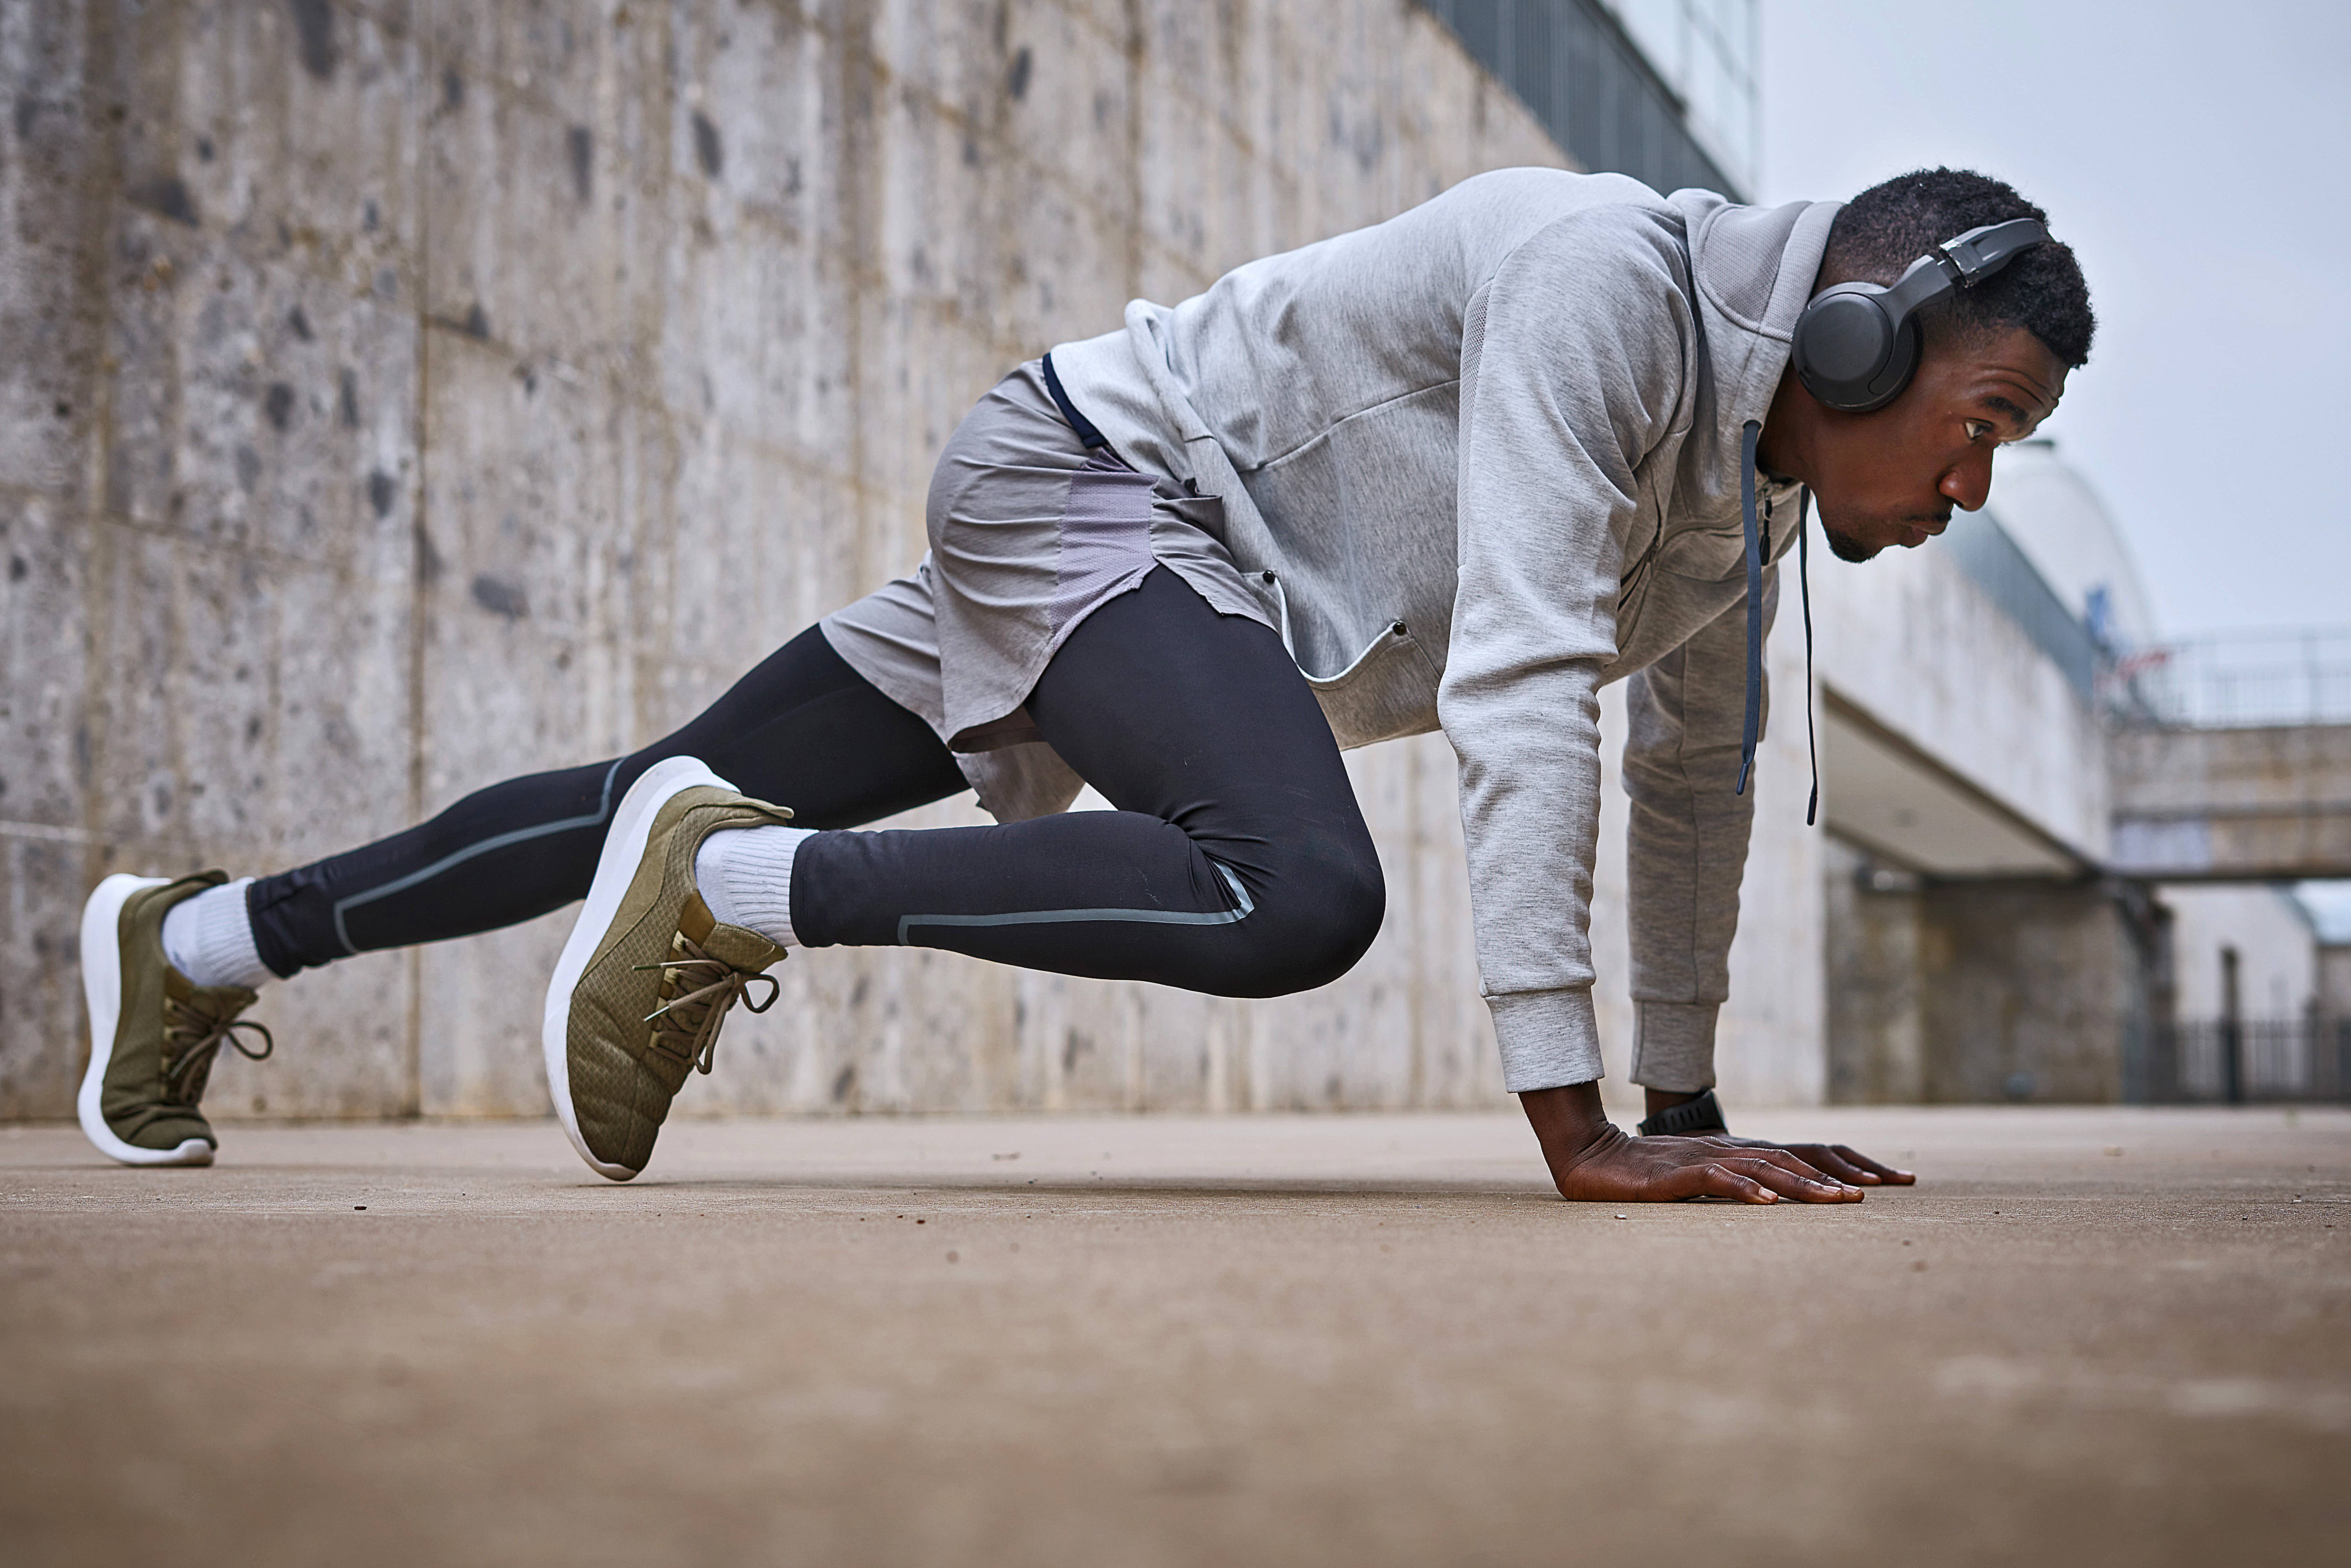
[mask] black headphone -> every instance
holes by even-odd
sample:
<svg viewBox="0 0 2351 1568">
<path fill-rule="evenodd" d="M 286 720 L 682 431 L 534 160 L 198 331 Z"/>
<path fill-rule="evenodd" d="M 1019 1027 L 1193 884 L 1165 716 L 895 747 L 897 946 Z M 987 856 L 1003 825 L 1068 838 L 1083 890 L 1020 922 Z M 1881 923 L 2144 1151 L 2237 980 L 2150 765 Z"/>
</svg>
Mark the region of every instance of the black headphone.
<svg viewBox="0 0 2351 1568">
<path fill-rule="evenodd" d="M 1920 355 L 1921 333 L 1917 315 L 1923 308 L 1995 274 L 2023 250 L 2051 241 L 2044 225 L 2028 218 L 1977 227 L 1944 243 L 1909 266 L 1891 287 L 1854 281 L 1826 288 L 1809 302 L 1793 329 L 1792 361 L 1804 386 L 1820 402 L 1841 412 L 1865 413 L 1883 407 L 1900 394 L 1913 376 Z"/>
</svg>

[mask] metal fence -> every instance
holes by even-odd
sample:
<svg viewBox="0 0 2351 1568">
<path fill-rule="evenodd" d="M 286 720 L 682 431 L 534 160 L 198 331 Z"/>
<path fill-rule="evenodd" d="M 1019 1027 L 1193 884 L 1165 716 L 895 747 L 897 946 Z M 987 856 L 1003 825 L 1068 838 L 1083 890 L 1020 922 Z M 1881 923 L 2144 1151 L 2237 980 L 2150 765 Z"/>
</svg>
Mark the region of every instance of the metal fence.
<svg viewBox="0 0 2351 1568">
<path fill-rule="evenodd" d="M 2351 1097 L 2351 1019 L 2212 1019 L 2172 1024 L 2155 1030 L 2148 1086 L 2154 1100 L 2171 1103 L 2240 1103 L 2345 1100 Z"/>
<path fill-rule="evenodd" d="M 2101 674 L 2103 706 L 2123 723 L 2200 727 L 2251 727 L 2351 723 L 2351 627 L 2232 632 L 2180 640 L 2124 653 L 2108 663 Z"/>
</svg>

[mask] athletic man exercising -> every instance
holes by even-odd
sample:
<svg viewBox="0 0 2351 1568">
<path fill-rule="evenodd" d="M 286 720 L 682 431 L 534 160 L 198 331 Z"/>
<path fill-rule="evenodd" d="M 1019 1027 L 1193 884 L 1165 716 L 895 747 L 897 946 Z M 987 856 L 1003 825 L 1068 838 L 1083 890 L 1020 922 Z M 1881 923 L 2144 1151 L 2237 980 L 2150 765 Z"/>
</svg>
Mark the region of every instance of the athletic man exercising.
<svg viewBox="0 0 2351 1568">
<path fill-rule="evenodd" d="M 763 1010 L 787 950 L 862 944 L 923 945 L 1045 970 L 1259 998 L 1320 986 L 1348 971 L 1381 925 L 1384 885 L 1340 750 L 1441 727 L 1456 749 L 1479 960 L 1504 1064 L 1565 1197 L 1841 1201 L 1908 1176 L 1842 1147 L 1729 1139 L 1708 1088 L 1751 815 L 1751 768 L 1779 558 L 1802 539 L 1807 490 L 1841 558 L 1917 545 L 1986 498 L 1995 446 L 2030 434 L 2088 352 L 2094 323 L 2079 266 L 2008 185 L 1946 169 L 1891 180 L 1849 203 L 1748 208 L 1697 190 L 1662 197 L 1627 178 L 1519 169 L 1479 176 L 1389 222 L 1243 267 L 1181 306 L 1129 305 L 1123 328 L 1020 366 L 984 397 L 943 449 L 927 498 L 931 552 L 914 571 L 795 637 L 679 732 L 633 755 L 492 785 L 405 833 L 261 880 L 107 878 L 87 904 L 81 937 L 94 1046 L 78 1107 L 91 1140 L 130 1164 L 207 1164 L 215 1143 L 198 1100 L 222 1044 L 261 1054 L 267 1036 L 241 1017 L 261 983 L 356 953 L 482 932 L 587 900 L 548 992 L 543 1038 L 556 1109 L 583 1158 L 615 1180 L 644 1168 L 671 1102 L 737 1000 Z M 1603 1114 L 1587 920 L 1601 783 L 1597 688 L 1627 677 L 1634 1068 L 1653 1115 L 1629 1138 Z M 911 832 L 850 830 L 969 787 L 999 825 Z M 1065 813 L 1083 779 L 1118 810 Z"/>
</svg>

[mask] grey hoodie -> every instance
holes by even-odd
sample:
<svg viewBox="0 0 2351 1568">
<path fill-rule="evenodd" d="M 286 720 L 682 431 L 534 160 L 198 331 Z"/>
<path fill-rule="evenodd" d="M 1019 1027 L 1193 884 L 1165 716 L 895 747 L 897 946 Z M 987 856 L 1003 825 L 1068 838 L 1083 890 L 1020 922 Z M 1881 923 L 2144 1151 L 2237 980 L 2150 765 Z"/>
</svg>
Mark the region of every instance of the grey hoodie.
<svg viewBox="0 0 2351 1568">
<path fill-rule="evenodd" d="M 1754 796 L 1734 794 L 1747 682 L 1740 433 L 1767 413 L 1825 245 L 1834 203 L 1750 209 L 1694 189 L 1665 197 L 1623 176 L 1515 169 L 1476 177 L 1389 222 L 1244 266 L 1179 306 L 1131 303 L 1123 331 L 1055 348 L 1051 361 L 1071 400 L 1135 466 L 1223 497 L 1227 547 L 1283 632 L 1344 746 L 1442 727 L 1457 752 L 1479 965 L 1512 1092 L 1600 1078 L 1588 922 L 1599 807 L 1598 688 L 1631 677 L 1625 777 L 1632 799 L 1630 912 L 1636 1082 L 1685 1090 L 1711 1083 L 1714 1017 L 1724 998 Z M 1769 561 L 1794 540 L 1792 487 L 1765 481 Z"/>
</svg>

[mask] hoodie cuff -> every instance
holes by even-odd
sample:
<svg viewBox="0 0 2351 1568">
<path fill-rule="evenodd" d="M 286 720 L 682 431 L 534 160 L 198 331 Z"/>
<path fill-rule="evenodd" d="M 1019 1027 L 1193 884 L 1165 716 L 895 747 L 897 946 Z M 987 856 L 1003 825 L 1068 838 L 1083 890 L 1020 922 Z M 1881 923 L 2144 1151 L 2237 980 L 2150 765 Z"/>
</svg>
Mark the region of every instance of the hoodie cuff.
<svg viewBox="0 0 2351 1568">
<path fill-rule="evenodd" d="M 1645 1087 L 1677 1092 L 1694 1092 L 1715 1085 L 1714 1041 L 1719 1003 L 1691 1004 L 1636 1001 L 1632 1082 Z"/>
<path fill-rule="evenodd" d="M 1588 988 L 1501 994 L 1488 998 L 1500 1051 L 1506 1092 L 1518 1093 L 1596 1081 L 1604 1076 L 1595 1014 Z"/>
</svg>

